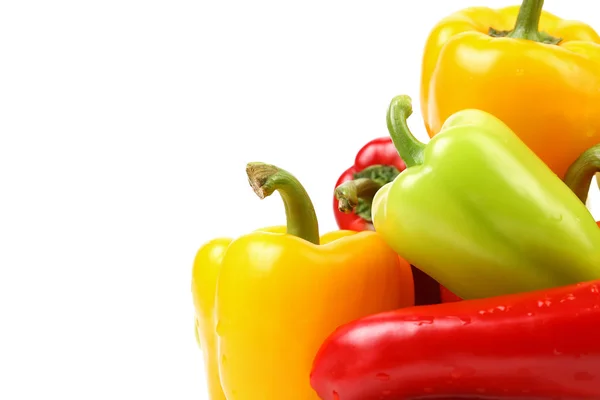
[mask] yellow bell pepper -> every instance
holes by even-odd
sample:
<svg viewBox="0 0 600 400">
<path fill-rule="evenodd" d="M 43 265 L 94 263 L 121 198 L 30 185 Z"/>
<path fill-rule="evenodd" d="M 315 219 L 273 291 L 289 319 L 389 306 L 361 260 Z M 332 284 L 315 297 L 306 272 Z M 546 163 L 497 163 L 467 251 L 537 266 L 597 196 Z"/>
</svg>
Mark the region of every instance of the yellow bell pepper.
<svg viewBox="0 0 600 400">
<path fill-rule="evenodd" d="M 439 21 L 430 32 L 423 53 L 421 77 L 421 108 L 428 135 L 432 137 L 440 132 L 445 121 L 456 112 L 473 108 L 488 112 L 506 123 L 560 178 L 564 178 L 567 169 L 586 149 L 600 142 L 600 90 L 600 37 L 592 26 L 578 21 L 566 20 L 543 10 L 543 0 L 523 0 L 521 6 L 510 6 L 498 9 L 483 7 L 470 7 L 454 13 Z"/>
<path fill-rule="evenodd" d="M 310 385 L 310 372 L 313 360 L 322 342 L 340 325 L 367 315 L 414 305 L 414 288 L 410 265 L 398 257 L 376 232 L 334 231 L 319 238 L 318 223 L 312 202 L 300 182 L 288 172 L 271 165 L 260 163 L 249 163 L 247 169 L 250 184 L 261 199 L 278 191 L 285 205 L 287 226 L 261 229 L 235 239 L 216 239 L 201 247 L 193 263 L 192 290 L 196 312 L 199 341 L 204 352 L 211 399 L 246 400 L 316 400 L 320 399 Z"/>
<path fill-rule="evenodd" d="M 218 366 L 218 355 L 216 351 L 217 341 L 215 333 L 216 321 L 214 312 L 215 296 L 219 271 L 223 257 L 231 240 L 227 238 L 220 238 L 210 241 L 200 248 L 195 257 L 192 276 L 192 290 L 195 312 L 196 338 L 203 354 L 206 379 L 210 400 L 227 400 L 221 387 Z"/>
</svg>

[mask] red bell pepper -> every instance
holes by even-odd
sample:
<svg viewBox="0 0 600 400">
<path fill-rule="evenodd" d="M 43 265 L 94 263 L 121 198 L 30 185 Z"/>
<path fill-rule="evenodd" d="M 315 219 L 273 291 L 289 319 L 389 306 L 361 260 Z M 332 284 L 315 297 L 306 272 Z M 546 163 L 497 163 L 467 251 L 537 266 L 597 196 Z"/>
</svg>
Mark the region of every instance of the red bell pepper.
<svg viewBox="0 0 600 400">
<path fill-rule="evenodd" d="M 335 186 L 336 188 L 345 182 L 361 178 L 368 178 L 372 183 L 367 187 L 363 186 L 359 194 L 359 203 L 353 211 L 346 213 L 339 210 L 337 198 L 334 196 L 333 202 L 334 214 L 337 224 L 340 229 L 359 231 L 368 230 L 373 230 L 371 215 L 371 200 L 378 188 L 391 181 L 402 171 L 407 167 L 400 157 L 389 136 L 373 139 L 362 147 L 357 154 L 353 166 L 347 169 L 339 178 Z"/>
<path fill-rule="evenodd" d="M 356 191 L 358 200 L 357 204 L 347 205 L 348 212 L 341 211 L 339 201 L 334 193 L 333 206 L 335 219 L 339 228 L 356 231 L 373 230 L 373 226 L 371 218 L 371 202 L 374 195 L 379 188 L 385 184 L 392 181 L 406 166 L 389 136 L 385 136 L 370 141 L 360 149 L 355 158 L 354 165 L 346 170 L 339 178 L 335 186 L 336 190 L 344 183 L 350 182 L 357 183 L 345 188 Z M 437 304 L 443 302 L 461 300 L 457 296 L 439 285 L 439 283 L 412 265 L 415 289 L 415 305 Z"/>
<path fill-rule="evenodd" d="M 315 357 L 310 378 L 311 384 L 322 400 L 437 399 L 441 398 L 532 399 L 600 399 L 600 341 L 598 335 L 600 324 L 600 280 L 545 290 L 428 306 L 413 307 L 377 314 L 354 321 L 339 328 L 325 341 Z"/>
</svg>

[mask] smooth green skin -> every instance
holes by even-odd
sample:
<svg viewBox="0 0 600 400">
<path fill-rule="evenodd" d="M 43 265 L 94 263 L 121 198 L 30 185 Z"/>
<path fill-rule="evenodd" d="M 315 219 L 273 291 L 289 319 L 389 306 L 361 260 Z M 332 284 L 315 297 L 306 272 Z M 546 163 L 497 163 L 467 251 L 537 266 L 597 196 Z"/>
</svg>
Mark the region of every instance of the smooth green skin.
<svg viewBox="0 0 600 400">
<path fill-rule="evenodd" d="M 503 122 L 488 113 L 477 110 L 464 110 L 453 115 L 445 123 L 441 132 L 432 138 L 425 148 L 422 164 L 410 167 L 376 193 L 372 208 L 374 228 L 399 255 L 431 276 L 462 299 L 474 299 L 560 286 L 600 278 L 600 229 L 583 203 Z"/>
</svg>

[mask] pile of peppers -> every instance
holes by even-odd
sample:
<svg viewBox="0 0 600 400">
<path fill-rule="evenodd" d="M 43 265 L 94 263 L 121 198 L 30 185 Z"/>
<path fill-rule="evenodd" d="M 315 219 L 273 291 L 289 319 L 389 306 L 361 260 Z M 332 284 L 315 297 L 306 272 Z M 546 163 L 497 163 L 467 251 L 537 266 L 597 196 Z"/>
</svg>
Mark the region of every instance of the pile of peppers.
<svg viewBox="0 0 600 400">
<path fill-rule="evenodd" d="M 261 228 L 237 238 L 216 238 L 199 247 L 191 269 L 196 341 L 202 351 L 210 400 L 428 400 L 493 399 L 558 400 L 600 399 L 600 342 L 595 334 L 600 327 L 600 225 L 585 206 L 593 177 L 600 171 L 600 36 L 592 26 L 545 12 L 542 0 L 523 0 L 521 5 L 503 8 L 471 7 L 447 16 L 432 28 L 424 46 L 420 93 L 421 116 L 430 140 L 421 143 L 411 132 L 412 98 L 402 93 L 390 100 L 386 115 L 388 135 L 375 137 L 360 149 L 351 166 L 332 182 L 333 216 L 340 230 L 321 234 L 312 198 L 292 172 L 265 162 L 250 162 L 245 169 L 249 185 L 260 200 L 277 192 L 285 207 L 285 224 Z"/>
</svg>

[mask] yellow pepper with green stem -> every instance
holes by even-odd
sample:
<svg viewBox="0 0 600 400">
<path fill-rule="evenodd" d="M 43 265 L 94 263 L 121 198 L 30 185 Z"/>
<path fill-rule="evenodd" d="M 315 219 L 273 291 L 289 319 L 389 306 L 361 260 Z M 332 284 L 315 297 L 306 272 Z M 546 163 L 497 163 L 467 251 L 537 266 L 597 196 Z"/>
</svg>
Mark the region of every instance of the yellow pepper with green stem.
<svg viewBox="0 0 600 400">
<path fill-rule="evenodd" d="M 217 239 L 208 243 L 198 251 L 193 267 L 192 290 L 198 323 L 198 335 L 204 354 L 212 400 L 268 400 L 275 399 L 298 400 L 316 400 L 320 399 L 310 385 L 310 372 L 314 357 L 325 338 L 341 325 L 367 315 L 414 305 L 414 288 L 410 265 L 399 257 L 376 232 L 335 231 L 319 237 L 318 223 L 312 202 L 301 183 L 291 174 L 275 166 L 261 163 L 250 163 L 247 168 L 248 180 L 258 196 L 263 199 L 278 191 L 285 205 L 287 226 L 261 229 L 235 239 Z"/>
<path fill-rule="evenodd" d="M 439 134 L 445 121 L 453 114 L 465 109 L 477 109 L 488 112 L 501 120 L 562 179 L 567 169 L 582 152 L 600 142 L 600 43 L 600 37 L 592 26 L 578 21 L 566 20 L 543 10 L 543 0 L 523 0 L 522 5 L 494 9 L 486 7 L 470 7 L 449 15 L 434 26 L 426 41 L 422 62 L 421 83 L 421 109 L 429 137 Z"/>
</svg>

